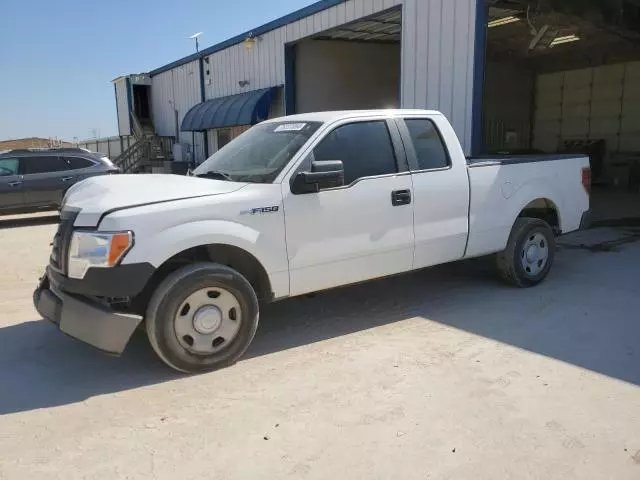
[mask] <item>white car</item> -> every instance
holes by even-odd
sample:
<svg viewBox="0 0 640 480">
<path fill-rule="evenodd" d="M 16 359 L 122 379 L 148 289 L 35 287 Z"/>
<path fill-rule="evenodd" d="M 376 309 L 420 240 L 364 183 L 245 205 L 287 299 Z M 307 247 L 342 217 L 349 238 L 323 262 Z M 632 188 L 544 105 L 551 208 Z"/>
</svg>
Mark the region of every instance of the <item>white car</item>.
<svg viewBox="0 0 640 480">
<path fill-rule="evenodd" d="M 260 304 L 467 258 L 497 253 L 498 270 L 506 280 L 519 287 L 532 287 L 545 279 L 554 261 L 555 236 L 581 228 L 589 217 L 590 160 L 577 156 L 534 156 L 466 159 L 450 122 L 439 112 L 411 110 L 380 110 L 313 113 L 275 119 L 256 125 L 209 158 L 188 177 L 172 175 L 122 175 L 91 178 L 71 188 L 66 195 L 49 265 L 33 298 L 40 315 L 55 322 L 63 332 L 110 353 L 121 354 L 134 330 L 143 322 L 152 347 L 167 365 L 182 372 L 200 372 L 232 364 L 246 351 L 257 329 Z"/>
</svg>

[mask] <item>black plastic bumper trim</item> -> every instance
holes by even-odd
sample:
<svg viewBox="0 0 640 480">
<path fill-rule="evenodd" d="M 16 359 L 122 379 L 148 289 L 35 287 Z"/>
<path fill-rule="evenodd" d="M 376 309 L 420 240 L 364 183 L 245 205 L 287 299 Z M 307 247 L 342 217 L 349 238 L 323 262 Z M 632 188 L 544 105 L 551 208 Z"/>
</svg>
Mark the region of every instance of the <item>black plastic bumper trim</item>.
<svg viewBox="0 0 640 480">
<path fill-rule="evenodd" d="M 137 263 L 133 264 L 123 264 L 110 268 L 89 268 L 83 279 L 70 278 L 51 268 L 47 268 L 47 274 L 51 279 L 62 291 L 83 296 L 114 297 L 134 297 L 141 292 L 155 271 L 155 267 L 148 263 Z"/>
</svg>

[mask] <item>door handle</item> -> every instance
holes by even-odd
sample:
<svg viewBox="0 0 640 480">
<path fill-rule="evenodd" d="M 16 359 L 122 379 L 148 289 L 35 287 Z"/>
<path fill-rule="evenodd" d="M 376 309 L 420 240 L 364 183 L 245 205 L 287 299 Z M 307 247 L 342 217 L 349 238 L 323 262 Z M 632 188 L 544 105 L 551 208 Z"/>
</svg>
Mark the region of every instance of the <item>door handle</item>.
<svg viewBox="0 0 640 480">
<path fill-rule="evenodd" d="M 68 176 L 70 177 L 64 177 L 60 180 L 63 182 L 67 182 L 73 179 L 74 177 L 72 176 Z"/>
<path fill-rule="evenodd" d="M 18 182 L 12 182 L 8 183 L 8 186 L 11 187 L 16 187 L 21 185 L 23 183 L 20 181 L 16 181 Z"/>
<path fill-rule="evenodd" d="M 411 195 L 411 191 L 407 189 L 408 190 L 401 190 L 393 191 L 391 194 L 392 205 L 395 206 L 407 205 L 411 203 L 412 198 Z"/>
</svg>

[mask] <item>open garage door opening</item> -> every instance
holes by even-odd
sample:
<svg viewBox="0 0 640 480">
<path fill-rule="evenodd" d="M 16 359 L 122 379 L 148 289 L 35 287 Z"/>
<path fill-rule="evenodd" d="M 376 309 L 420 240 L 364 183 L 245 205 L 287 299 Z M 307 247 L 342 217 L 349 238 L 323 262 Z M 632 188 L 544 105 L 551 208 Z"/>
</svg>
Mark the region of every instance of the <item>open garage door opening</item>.
<svg viewBox="0 0 640 480">
<path fill-rule="evenodd" d="M 288 80 L 288 89 L 287 113 L 303 113 L 317 111 L 360 109 L 399 108 L 400 102 L 401 38 L 402 33 L 401 8 L 394 8 L 318 34 L 290 46 L 287 50 Z"/>
<path fill-rule="evenodd" d="M 487 0 L 487 19 L 483 111 L 483 153 L 584 153 L 590 155 L 594 187 L 625 194 L 638 193 L 640 189 L 640 0 Z M 640 216 L 640 197 L 628 197 L 624 204 L 608 206 L 607 216 Z"/>
</svg>

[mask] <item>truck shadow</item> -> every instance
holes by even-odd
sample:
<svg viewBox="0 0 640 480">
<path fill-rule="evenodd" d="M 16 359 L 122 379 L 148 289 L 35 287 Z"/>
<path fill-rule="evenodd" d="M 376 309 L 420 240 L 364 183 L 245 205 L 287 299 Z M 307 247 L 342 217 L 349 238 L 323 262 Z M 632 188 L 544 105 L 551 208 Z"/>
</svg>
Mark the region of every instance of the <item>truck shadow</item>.
<svg viewBox="0 0 640 480">
<path fill-rule="evenodd" d="M 404 276 L 319 294 L 315 298 L 297 299 L 272 305 L 265 315 L 248 356 L 256 357 L 349 334 L 408 319 L 416 319 L 434 323 L 476 335 L 640 386 L 640 298 L 637 283 L 637 268 L 640 250 L 635 248 L 631 257 L 620 253 L 594 254 L 590 252 L 563 251 L 558 254 L 554 270 L 546 282 L 533 289 L 515 289 L 496 282 L 491 263 L 484 259 L 442 266 Z"/>
<path fill-rule="evenodd" d="M 76 403 L 98 395 L 107 394 L 180 378 L 179 374 L 167 369 L 155 356 L 143 332 L 137 332 L 131 340 L 129 347 L 122 357 L 109 356 L 60 333 L 54 325 L 43 319 L 19 324 L 0 329 L 0 344 L 4 346 L 0 351 L 0 383 L 2 390 L 0 394 L 0 415 L 4 414 Z"/>
<path fill-rule="evenodd" d="M 259 357 L 411 319 L 439 324 L 577 366 L 640 386 L 640 322 L 637 317 L 640 306 L 640 296 L 629 286 L 636 275 L 634 262 L 615 253 L 595 255 L 584 251 L 567 251 L 560 254 L 553 274 L 546 283 L 534 289 L 522 290 L 505 287 L 494 281 L 488 265 L 482 260 L 439 267 L 425 271 L 322 293 L 310 298 L 293 299 L 271 305 L 264 311 L 256 338 L 242 361 L 253 362 Z M 0 415 L 79 402 L 91 397 L 184 378 L 168 369 L 156 357 L 142 332 L 136 333 L 122 358 L 110 357 L 59 333 L 54 326 L 44 321 L 33 321 L 0 329 Z M 598 281 L 585 273 L 586 268 L 599 272 Z M 605 269 L 612 260 L 616 261 L 615 268 Z"/>
</svg>

